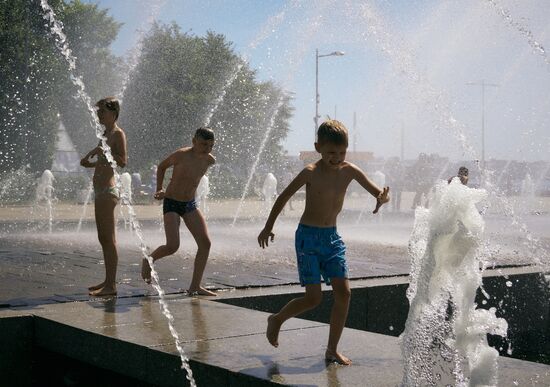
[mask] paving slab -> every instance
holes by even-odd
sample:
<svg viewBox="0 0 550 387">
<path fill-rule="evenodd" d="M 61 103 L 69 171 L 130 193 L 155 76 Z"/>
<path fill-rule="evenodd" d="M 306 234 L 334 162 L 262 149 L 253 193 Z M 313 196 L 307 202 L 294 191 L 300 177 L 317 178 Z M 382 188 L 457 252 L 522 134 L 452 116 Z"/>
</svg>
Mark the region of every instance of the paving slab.
<svg viewBox="0 0 550 387">
<path fill-rule="evenodd" d="M 76 233 L 78 219 L 82 212 L 82 206 L 58 203 L 55 225 L 52 234 L 39 227 L 41 221 L 29 219 L 28 206 L 0 207 L 0 304 L 16 306 L 26 302 L 31 305 L 41 302 L 57 302 L 51 295 L 64 296 L 71 300 L 87 294 L 87 287 L 103 281 L 104 269 L 101 249 L 97 239 L 91 206 L 81 231 Z M 301 207 L 280 217 L 275 227 L 276 241 L 266 249 L 259 248 L 256 239 L 268 213 L 262 202 L 252 201 L 233 228 L 231 218 L 239 202 L 232 200 L 214 202 L 206 216 L 213 244 L 203 280 L 208 287 L 219 289 L 296 284 L 298 280 L 294 248 L 294 233 L 301 211 Z M 365 206 L 363 197 L 350 197 L 340 219 L 339 231 L 347 245 L 347 258 L 351 279 L 409 274 L 410 266 L 406 245 L 415 219 L 413 213 L 384 213 L 381 217 L 365 216 L 359 222 L 358 211 Z M 140 271 L 141 257 L 138 240 L 134 233 L 118 222 L 117 243 L 119 251 L 118 279 L 121 296 L 149 295 L 153 292 L 141 279 Z M 491 258 L 494 265 L 515 265 L 532 263 L 516 230 L 506 226 L 510 221 L 505 217 L 486 213 L 487 229 L 487 242 L 498 248 L 498 254 Z M 161 285 L 171 292 L 179 292 L 189 286 L 196 247 L 190 234 L 184 226 L 180 227 L 181 246 L 177 253 L 158 262 L 157 268 L 161 279 Z M 160 223 L 161 207 L 156 205 L 138 205 L 136 209 L 146 243 L 150 250 L 166 241 Z M 547 231 L 550 215 L 527 217 L 526 222 L 543 247 L 550 248 L 550 238 Z"/>
<path fill-rule="evenodd" d="M 174 318 L 174 326 L 181 338 L 185 352 L 191 359 L 199 381 L 203 371 L 210 375 L 215 368 L 222 385 L 232 385 L 227 381 L 243 374 L 251 378 L 245 383 L 240 378 L 234 385 L 256 385 L 254 379 L 271 383 L 298 386 L 398 386 L 402 375 L 401 355 L 398 338 L 351 329 L 344 329 L 340 349 L 353 360 L 353 365 L 348 367 L 325 363 L 323 357 L 329 329 L 328 325 L 299 319 L 291 319 L 284 326 L 280 336 L 280 348 L 273 348 L 267 342 L 265 336 L 267 313 L 228 305 L 201 297 L 170 296 L 167 301 Z M 18 308 L 0 311 L 0 318 L 30 315 L 35 316 L 35 339 L 40 346 L 75 357 L 88 358 L 90 362 L 114 366 L 117 371 L 151 382 L 164 380 L 164 372 L 171 373 L 173 379 L 165 385 L 176 385 L 183 374 L 178 369 L 179 358 L 165 318 L 160 311 L 157 299 L 146 297 L 129 298 L 42 305 L 32 309 Z M 499 386 L 550 386 L 550 366 L 501 357 L 499 361 Z"/>
</svg>

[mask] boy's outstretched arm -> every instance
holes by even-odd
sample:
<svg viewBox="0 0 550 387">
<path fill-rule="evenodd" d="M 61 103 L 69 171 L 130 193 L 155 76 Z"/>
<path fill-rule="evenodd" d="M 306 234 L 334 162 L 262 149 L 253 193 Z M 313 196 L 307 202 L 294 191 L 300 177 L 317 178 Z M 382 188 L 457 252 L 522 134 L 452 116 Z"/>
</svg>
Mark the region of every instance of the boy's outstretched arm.
<svg viewBox="0 0 550 387">
<path fill-rule="evenodd" d="M 373 210 L 373 214 L 376 214 L 381 206 L 385 203 L 389 202 L 390 198 L 389 197 L 389 187 L 384 187 L 382 191 L 377 197 L 377 201 L 375 209 Z"/>
<path fill-rule="evenodd" d="M 306 184 L 310 171 L 306 168 L 299 173 L 290 183 L 277 198 L 271 210 L 263 230 L 259 233 L 258 240 L 260 247 L 264 248 L 268 246 L 269 239 L 274 240 L 274 234 L 272 231 L 275 221 L 289 199 L 293 196 L 296 191 Z"/>
<path fill-rule="evenodd" d="M 157 167 L 157 180 L 156 191 L 154 195 L 155 199 L 161 200 L 164 198 L 163 183 L 165 173 L 168 168 L 173 165 L 173 161 L 175 154 L 173 153 L 160 163 Z"/>
<path fill-rule="evenodd" d="M 377 199 L 376 207 L 373 211 L 374 214 L 376 214 L 381 206 L 386 203 L 390 201 L 389 192 L 389 187 L 384 187 L 381 189 L 365 175 L 361 169 L 354 165 L 352 165 L 355 180 L 372 195 Z"/>
</svg>

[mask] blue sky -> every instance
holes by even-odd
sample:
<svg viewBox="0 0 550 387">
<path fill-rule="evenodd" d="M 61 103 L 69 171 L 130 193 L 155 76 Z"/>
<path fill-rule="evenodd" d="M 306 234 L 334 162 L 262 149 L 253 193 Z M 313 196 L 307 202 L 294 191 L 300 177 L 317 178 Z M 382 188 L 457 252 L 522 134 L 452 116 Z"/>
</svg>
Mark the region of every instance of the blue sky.
<svg viewBox="0 0 550 387">
<path fill-rule="evenodd" d="M 320 115 L 335 117 L 348 125 L 357 150 L 374 152 L 377 157 L 399 156 L 403 140 L 406 158 L 414 158 L 420 152 L 445 154 L 454 159 L 475 158 L 480 156 L 481 88 L 466 83 L 484 80 L 500 85 L 487 90 L 485 102 L 486 158 L 550 159 L 550 97 L 550 65 L 544 55 L 534 49 L 534 42 L 550 47 L 550 29 L 547 25 L 550 2 L 540 1 L 495 1 L 494 5 L 488 2 L 470 1 L 330 1 L 190 0 L 180 1 L 102 0 L 90 1 L 110 10 L 110 14 L 124 25 L 111 49 L 121 56 L 139 40 L 138 30 L 147 29 L 151 18 L 163 23 L 176 22 L 182 30 L 201 35 L 210 30 L 226 35 L 234 44 L 235 51 L 248 59 L 251 67 L 257 69 L 260 80 L 272 79 L 294 95 L 295 115 L 291 122 L 291 131 L 284 145 L 290 154 L 313 149 L 315 76 L 315 48 L 323 54 L 338 50 L 346 52 L 344 56 L 320 58 Z M 357 129 L 353 131 L 353 114 L 357 115 Z M 509 20 L 501 16 L 508 11 Z"/>
</svg>

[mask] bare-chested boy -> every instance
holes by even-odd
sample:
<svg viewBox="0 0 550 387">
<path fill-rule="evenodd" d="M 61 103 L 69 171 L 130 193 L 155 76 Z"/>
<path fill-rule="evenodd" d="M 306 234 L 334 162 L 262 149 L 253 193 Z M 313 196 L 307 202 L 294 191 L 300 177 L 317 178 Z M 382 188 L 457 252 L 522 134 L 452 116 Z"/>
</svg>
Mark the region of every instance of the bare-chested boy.
<svg viewBox="0 0 550 387">
<path fill-rule="evenodd" d="M 287 320 L 319 305 L 322 300 L 321 275 L 327 284 L 332 284 L 334 300 L 331 314 L 329 339 L 325 357 L 328 361 L 334 361 L 348 366 L 352 361 L 336 350 L 346 321 L 351 293 L 349 285 L 347 264 L 345 260 L 346 247 L 336 229 L 337 217 L 342 208 L 347 188 L 351 181 L 355 180 L 378 200 L 373 212 L 377 213 L 381 205 L 389 201 L 389 187 L 379 189 L 357 166 L 345 161 L 348 144 L 348 132 L 343 124 L 335 120 L 329 120 L 320 125 L 317 134 L 318 140 L 315 144 L 315 148 L 321 155 L 321 159 L 305 167 L 279 196 L 273 206 L 264 228 L 258 236 L 258 242 L 263 249 L 267 246 L 269 239 L 274 240 L 273 226 L 284 205 L 301 186 L 306 185 L 306 199 L 305 208 L 296 232 L 295 244 L 300 282 L 305 288 L 305 296 L 290 301 L 277 313 L 269 316 L 266 335 L 269 342 L 274 346 L 278 347 L 278 335 L 282 324 Z"/>
<path fill-rule="evenodd" d="M 210 250 L 211 242 L 209 237 L 205 220 L 195 201 L 195 193 L 201 178 L 206 172 L 209 167 L 215 163 L 215 159 L 210 153 L 214 144 L 214 134 L 212 129 L 202 127 L 197 129 L 192 140 L 192 146 L 179 149 L 173 153 L 158 165 L 157 172 L 156 192 L 153 196 L 159 200 L 164 199 L 163 205 L 164 223 L 166 238 L 166 244 L 157 248 L 151 255 L 154 261 L 174 253 L 178 250 L 180 242 L 179 234 L 180 216 L 197 243 L 198 249 L 196 255 L 192 280 L 188 293 L 212 296 L 217 294 L 206 289 L 200 285 Z M 142 267 L 142 278 L 150 284 L 151 278 L 151 269 L 147 260 L 143 258 Z M 162 189 L 165 172 L 169 167 L 173 167 L 172 177 L 167 187 L 166 192 Z"/>
<path fill-rule="evenodd" d="M 95 215 L 98 238 L 103 250 L 106 276 L 104 281 L 97 285 L 89 287 L 89 294 L 93 296 L 113 296 L 117 294 L 116 283 L 116 278 L 118 255 L 116 246 L 114 210 L 119 200 L 120 195 L 115 183 L 114 171 L 112 166 L 108 161 L 105 155 L 101 143 L 85 155 L 80 162 L 83 167 L 90 168 L 95 168 L 93 178 L 93 184 L 95 196 Z M 98 120 L 105 128 L 104 135 L 117 166 L 124 167 L 127 162 L 127 149 L 125 133 L 117 124 L 120 108 L 119 101 L 114 97 L 108 97 L 96 102 Z M 95 161 L 90 160 L 95 157 Z"/>
</svg>

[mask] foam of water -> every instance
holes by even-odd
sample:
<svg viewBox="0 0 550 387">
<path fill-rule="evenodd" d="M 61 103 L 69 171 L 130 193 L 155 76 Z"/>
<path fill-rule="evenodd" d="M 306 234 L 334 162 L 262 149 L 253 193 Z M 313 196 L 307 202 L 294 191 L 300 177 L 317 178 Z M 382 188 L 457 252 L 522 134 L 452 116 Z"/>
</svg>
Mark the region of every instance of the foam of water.
<svg viewBox="0 0 550 387">
<path fill-rule="evenodd" d="M 411 281 L 406 294 L 411 304 L 404 332 L 401 337 L 405 370 L 403 380 L 403 386 L 429 385 L 433 386 L 450 384 L 459 386 L 478 385 L 497 386 L 497 367 L 498 352 L 487 344 L 486 333 L 506 336 L 507 324 L 505 320 L 495 316 L 495 309 L 485 310 L 475 308 L 475 295 L 482 282 L 482 269 L 485 265 L 485 256 L 480 248 L 484 229 L 484 222 L 475 204 L 485 199 L 487 194 L 484 190 L 472 189 L 461 184 L 457 178 L 449 184 L 443 180 L 436 184 L 431 209 L 418 207 L 415 216 L 415 222 L 409 243 L 409 253 L 411 260 Z"/>
</svg>

